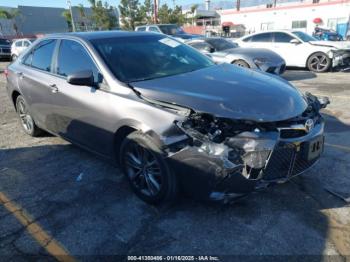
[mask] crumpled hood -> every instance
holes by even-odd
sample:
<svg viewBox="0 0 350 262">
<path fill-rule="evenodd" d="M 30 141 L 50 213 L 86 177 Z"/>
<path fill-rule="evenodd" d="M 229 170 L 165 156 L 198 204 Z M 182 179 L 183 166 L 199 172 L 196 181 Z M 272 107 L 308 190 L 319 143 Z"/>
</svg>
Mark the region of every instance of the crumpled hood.
<svg viewBox="0 0 350 262">
<path fill-rule="evenodd" d="M 218 52 L 217 52 L 214 54 L 222 53 L 227 55 L 232 54 L 239 54 L 248 56 L 252 58 L 252 59 L 257 58 L 265 58 L 272 61 L 278 61 L 283 62 L 284 60 L 281 56 L 274 52 L 268 49 L 260 48 L 245 48 L 237 47 L 239 48 L 234 48 Z"/>
<path fill-rule="evenodd" d="M 276 76 L 227 64 L 221 64 L 199 70 L 174 76 L 129 83 L 133 87 L 145 97 L 154 100 L 171 103 L 187 107 L 199 112 L 212 114 L 217 117 L 250 120 L 262 122 L 268 122 L 285 120 L 296 116 L 305 111 L 307 104 L 300 92 L 286 81 Z"/>
<path fill-rule="evenodd" d="M 331 47 L 336 47 L 334 48 L 341 49 L 350 50 L 350 42 L 348 41 L 311 41 L 308 43 L 315 45 Z"/>
</svg>

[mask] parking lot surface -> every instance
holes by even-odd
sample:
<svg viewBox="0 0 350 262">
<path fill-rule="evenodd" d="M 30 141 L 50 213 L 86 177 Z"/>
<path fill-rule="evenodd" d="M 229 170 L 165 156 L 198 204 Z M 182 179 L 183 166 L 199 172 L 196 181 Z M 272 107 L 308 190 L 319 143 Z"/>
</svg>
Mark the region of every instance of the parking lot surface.
<svg viewBox="0 0 350 262">
<path fill-rule="evenodd" d="M 38 255 L 45 259 L 63 258 L 88 260 L 111 255 L 217 255 L 223 261 L 233 261 L 226 255 L 243 256 L 298 256 L 317 260 L 318 255 L 329 255 L 340 261 L 350 259 L 350 208 L 348 203 L 329 191 L 350 198 L 350 74 L 343 72 L 316 74 L 306 71 L 289 70 L 283 76 L 304 92 L 309 91 L 316 95 L 330 96 L 331 104 L 323 113 L 327 121 L 325 152 L 319 163 L 311 170 L 287 183 L 276 186 L 227 205 L 199 202 L 183 197 L 173 206 L 158 208 L 145 204 L 133 194 L 118 168 L 91 154 L 58 138 L 50 136 L 32 138 L 24 134 L 6 92 L 4 74 L 0 75 L 0 255 L 8 258 L 25 259 L 25 255 Z M 0 71 L 4 69 L 6 62 L 0 62 Z"/>
</svg>

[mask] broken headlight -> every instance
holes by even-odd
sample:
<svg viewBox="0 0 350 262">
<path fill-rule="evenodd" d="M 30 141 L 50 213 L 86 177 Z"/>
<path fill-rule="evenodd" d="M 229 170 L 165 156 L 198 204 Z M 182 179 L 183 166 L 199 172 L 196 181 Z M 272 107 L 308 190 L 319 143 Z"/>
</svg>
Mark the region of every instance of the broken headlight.
<svg viewBox="0 0 350 262">
<path fill-rule="evenodd" d="M 256 58 L 253 60 L 256 65 L 259 66 L 260 66 L 268 62 L 269 61 L 265 58 Z"/>
<path fill-rule="evenodd" d="M 259 169 L 264 168 L 272 151 L 270 150 L 262 150 L 260 151 L 254 151 L 248 152 L 242 157 L 245 164 L 250 167 L 252 168 Z"/>
<path fill-rule="evenodd" d="M 230 148 L 239 148 L 244 152 L 241 157 L 244 164 L 252 168 L 259 169 L 263 168 L 266 164 L 269 157 L 277 142 L 278 138 L 278 132 L 261 132 L 257 130 L 254 132 L 244 132 L 232 138 L 228 139 L 227 143 Z"/>
</svg>

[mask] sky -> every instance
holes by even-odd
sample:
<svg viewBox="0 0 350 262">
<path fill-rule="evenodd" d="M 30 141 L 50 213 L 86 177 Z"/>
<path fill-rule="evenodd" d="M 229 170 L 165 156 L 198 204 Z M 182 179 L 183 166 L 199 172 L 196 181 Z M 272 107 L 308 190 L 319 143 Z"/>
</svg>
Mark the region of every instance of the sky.
<svg viewBox="0 0 350 262">
<path fill-rule="evenodd" d="M 63 8 L 67 7 L 67 1 L 65 0 L 0 0 L 0 6 L 5 6 L 16 7 L 19 5 L 37 6 L 54 7 L 63 7 Z M 203 1 L 199 0 L 175 0 L 175 3 L 178 5 L 190 4 L 200 2 L 204 2 L 204 0 Z M 75 5 L 82 4 L 87 7 L 90 6 L 88 1 L 86 0 L 71 0 L 72 5 Z M 103 2 L 107 1 L 110 5 L 117 6 L 119 5 L 119 0 L 103 0 Z M 167 3 L 168 5 L 173 6 L 174 0 L 161 0 L 161 4 L 163 3 Z M 138 1 L 141 3 L 144 1 L 142 0 Z"/>
</svg>

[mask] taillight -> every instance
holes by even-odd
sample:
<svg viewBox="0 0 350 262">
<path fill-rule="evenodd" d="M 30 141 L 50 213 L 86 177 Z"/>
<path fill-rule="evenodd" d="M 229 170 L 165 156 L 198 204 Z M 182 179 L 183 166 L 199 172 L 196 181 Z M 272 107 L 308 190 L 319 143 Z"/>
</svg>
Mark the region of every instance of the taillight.
<svg viewBox="0 0 350 262">
<path fill-rule="evenodd" d="M 9 73 L 8 69 L 6 68 L 4 71 L 5 77 L 7 77 Z"/>
</svg>

